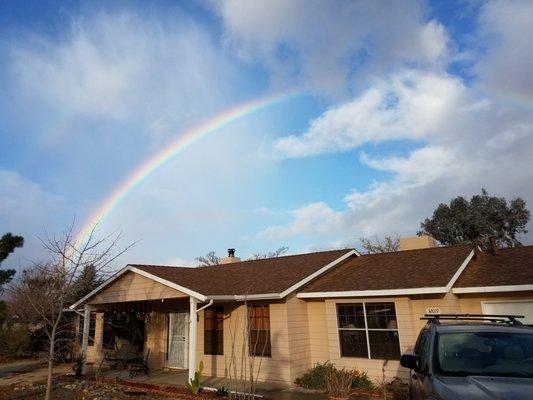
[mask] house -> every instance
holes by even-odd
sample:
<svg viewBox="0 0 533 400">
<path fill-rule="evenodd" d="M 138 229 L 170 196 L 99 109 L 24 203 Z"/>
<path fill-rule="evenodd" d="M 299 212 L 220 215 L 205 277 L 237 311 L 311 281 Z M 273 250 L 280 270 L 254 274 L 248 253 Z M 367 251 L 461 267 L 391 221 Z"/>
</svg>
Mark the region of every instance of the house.
<svg viewBox="0 0 533 400">
<path fill-rule="evenodd" d="M 379 254 L 363 255 L 352 249 L 326 251 L 259 260 L 241 261 L 232 253 L 218 266 L 191 268 L 130 264 L 70 308 L 85 310 L 82 346 L 89 361 L 99 362 L 111 336 L 122 342 L 137 342 L 146 352 L 150 349 L 150 368 L 188 369 L 190 377 L 202 360 L 205 375 L 238 377 L 243 360 L 262 359 L 257 378 L 263 381 L 292 382 L 316 363 L 329 360 L 337 365 L 367 371 L 370 377 L 376 379 L 397 377 L 406 379 L 408 371 L 399 366 L 400 354 L 413 348 L 420 328 L 425 324 L 419 318 L 426 313 L 508 313 L 525 315 L 524 323 L 533 325 L 533 246 L 482 251 L 467 245 L 438 247 L 430 240 L 417 238 L 401 243 L 408 250 Z M 244 368 L 249 368 L 252 363 L 244 362 Z"/>
</svg>

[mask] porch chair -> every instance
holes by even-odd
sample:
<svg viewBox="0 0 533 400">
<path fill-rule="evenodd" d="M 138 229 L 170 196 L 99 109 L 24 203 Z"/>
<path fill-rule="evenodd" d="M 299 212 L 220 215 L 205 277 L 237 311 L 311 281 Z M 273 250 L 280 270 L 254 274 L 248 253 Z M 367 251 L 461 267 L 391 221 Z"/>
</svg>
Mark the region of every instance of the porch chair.
<svg viewBox="0 0 533 400">
<path fill-rule="evenodd" d="M 150 349 L 149 348 L 144 359 L 143 360 L 142 356 L 134 360 L 131 364 L 129 377 L 133 379 L 137 372 L 138 373 L 142 372 L 146 375 L 149 376 L 148 358 L 150 353 Z"/>
</svg>

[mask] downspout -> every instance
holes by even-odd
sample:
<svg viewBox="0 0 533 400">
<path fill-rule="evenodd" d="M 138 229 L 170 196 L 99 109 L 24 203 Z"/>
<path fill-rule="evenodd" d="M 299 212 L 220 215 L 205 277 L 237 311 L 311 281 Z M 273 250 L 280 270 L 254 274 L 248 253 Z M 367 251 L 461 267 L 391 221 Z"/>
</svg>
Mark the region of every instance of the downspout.
<svg viewBox="0 0 533 400">
<path fill-rule="evenodd" d="M 203 310 L 209 307 L 213 304 L 214 300 L 212 299 L 211 299 L 208 304 L 196 310 L 196 313 L 198 313 Z"/>
</svg>

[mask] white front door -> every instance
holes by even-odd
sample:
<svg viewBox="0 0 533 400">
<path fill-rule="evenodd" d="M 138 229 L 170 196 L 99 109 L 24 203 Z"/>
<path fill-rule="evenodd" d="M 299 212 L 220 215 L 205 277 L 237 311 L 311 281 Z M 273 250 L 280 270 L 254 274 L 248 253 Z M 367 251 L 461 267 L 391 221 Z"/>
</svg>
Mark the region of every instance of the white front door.
<svg viewBox="0 0 533 400">
<path fill-rule="evenodd" d="M 188 369 L 188 333 L 189 313 L 183 312 L 169 313 L 168 354 L 168 368 L 184 369 Z"/>
</svg>

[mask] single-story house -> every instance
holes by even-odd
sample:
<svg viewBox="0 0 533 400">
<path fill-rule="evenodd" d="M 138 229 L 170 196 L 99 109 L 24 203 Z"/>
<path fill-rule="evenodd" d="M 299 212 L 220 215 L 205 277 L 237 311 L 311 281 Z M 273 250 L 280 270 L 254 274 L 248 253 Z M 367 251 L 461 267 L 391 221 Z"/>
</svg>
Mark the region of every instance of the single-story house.
<svg viewBox="0 0 533 400">
<path fill-rule="evenodd" d="M 221 265 L 193 268 L 130 264 L 118 272 L 98 288 L 70 307 L 84 310 L 82 347 L 89 361 L 99 362 L 112 334 L 124 342 L 138 342 L 145 353 L 150 350 L 149 364 L 151 368 L 187 369 L 191 377 L 202 360 L 205 375 L 238 378 L 251 365 L 250 358 L 262 360 L 257 380 L 291 383 L 316 363 L 329 360 L 339 367 L 358 368 L 376 379 L 399 377 L 405 379 L 409 373 L 399 365 L 400 354 L 413 348 L 420 328 L 425 324 L 419 319 L 426 313 L 476 313 L 495 314 L 508 313 L 525 315 L 524 324 L 533 324 L 533 246 L 529 246 L 483 251 L 468 245 L 436 247 L 434 241 L 416 238 L 401 245 L 412 250 L 363 255 L 353 249 L 335 250 L 257 260 L 241 261 L 231 253 Z"/>
</svg>

